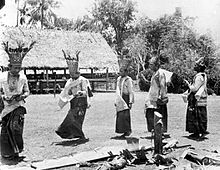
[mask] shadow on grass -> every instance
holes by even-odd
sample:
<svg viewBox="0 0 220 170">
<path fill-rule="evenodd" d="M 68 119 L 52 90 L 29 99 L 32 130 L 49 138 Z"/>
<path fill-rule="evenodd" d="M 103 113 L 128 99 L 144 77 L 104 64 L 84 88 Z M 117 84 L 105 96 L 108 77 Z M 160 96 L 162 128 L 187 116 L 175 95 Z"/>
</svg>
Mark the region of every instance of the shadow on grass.
<svg viewBox="0 0 220 170">
<path fill-rule="evenodd" d="M 197 137 L 191 137 L 190 135 L 188 136 L 182 136 L 188 139 L 200 142 L 208 139 L 209 138 L 205 136 Z"/>
<path fill-rule="evenodd" d="M 119 136 L 115 136 L 110 138 L 110 139 L 119 140 L 126 140 L 126 137 L 121 135 Z"/>
<path fill-rule="evenodd" d="M 83 144 L 89 141 L 88 137 L 87 139 L 81 139 L 67 140 L 59 142 L 53 142 L 52 145 L 54 144 L 55 145 L 70 146 L 77 146 L 81 144 Z"/>
<path fill-rule="evenodd" d="M 1 157 L 0 161 L 2 165 L 16 165 L 24 160 L 25 156 L 21 156 L 11 159 L 9 159 Z"/>
</svg>

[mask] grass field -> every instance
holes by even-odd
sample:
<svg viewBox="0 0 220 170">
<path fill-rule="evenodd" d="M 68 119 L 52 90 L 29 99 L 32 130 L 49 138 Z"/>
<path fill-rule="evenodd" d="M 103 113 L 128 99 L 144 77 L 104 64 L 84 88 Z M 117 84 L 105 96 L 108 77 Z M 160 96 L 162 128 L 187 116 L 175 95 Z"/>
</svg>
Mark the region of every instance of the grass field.
<svg viewBox="0 0 220 170">
<path fill-rule="evenodd" d="M 46 159 L 57 158 L 83 151 L 94 149 L 98 147 L 120 145 L 126 146 L 127 145 L 125 140 L 114 140 L 110 138 L 116 135 L 114 131 L 115 129 L 115 110 L 114 105 L 115 93 L 95 93 L 92 102 L 92 107 L 87 110 L 86 116 L 83 128 L 86 135 L 89 139 L 89 142 L 83 143 L 78 145 L 71 141 L 64 140 L 55 134 L 55 130 L 63 120 L 66 115 L 69 108 L 69 105 L 62 110 L 58 110 L 57 102 L 58 100 L 58 96 L 54 97 L 53 95 L 32 95 L 27 98 L 26 102 L 27 114 L 25 118 L 24 138 L 25 146 L 25 151 L 21 154 L 26 156 L 31 161 L 36 161 Z M 208 130 L 210 133 L 207 137 L 208 139 L 201 141 L 196 141 L 186 138 L 189 134 L 185 130 L 186 104 L 184 104 L 180 95 L 169 94 L 168 115 L 168 132 L 170 133 L 171 137 L 177 139 L 180 145 L 189 144 L 196 147 L 220 151 L 220 96 L 209 96 L 208 101 Z M 151 140 L 147 139 L 141 139 L 140 137 L 150 136 L 150 133 L 146 133 L 146 126 L 144 112 L 144 105 L 147 94 L 146 92 L 135 92 L 135 103 L 131 111 L 132 127 L 133 132 L 132 136 L 140 138 L 140 144 L 147 146 L 151 145 Z"/>
</svg>

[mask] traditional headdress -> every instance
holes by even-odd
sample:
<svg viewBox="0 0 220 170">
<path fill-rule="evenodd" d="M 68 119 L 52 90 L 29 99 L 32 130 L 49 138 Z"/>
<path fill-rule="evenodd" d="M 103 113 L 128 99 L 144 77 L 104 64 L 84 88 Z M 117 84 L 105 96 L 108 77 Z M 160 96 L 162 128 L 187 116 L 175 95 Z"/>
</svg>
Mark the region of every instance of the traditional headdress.
<svg viewBox="0 0 220 170">
<path fill-rule="evenodd" d="M 9 63 L 12 65 L 22 65 L 22 62 L 25 56 L 33 47 L 33 46 L 36 42 L 37 41 L 33 41 L 30 45 L 29 47 L 24 47 L 24 44 L 18 44 L 18 47 L 17 48 L 13 48 L 9 47 L 8 42 L 4 42 L 2 43 L 5 51 L 8 54 L 9 58 Z"/>
<path fill-rule="evenodd" d="M 70 75 L 75 75 L 73 74 L 79 73 L 78 63 L 79 61 L 79 55 L 80 51 L 77 50 L 75 54 L 75 56 L 71 56 L 70 53 L 70 51 L 66 51 L 66 53 L 63 49 L 62 51 L 64 55 L 64 57 L 67 63 L 69 69 Z"/>
</svg>

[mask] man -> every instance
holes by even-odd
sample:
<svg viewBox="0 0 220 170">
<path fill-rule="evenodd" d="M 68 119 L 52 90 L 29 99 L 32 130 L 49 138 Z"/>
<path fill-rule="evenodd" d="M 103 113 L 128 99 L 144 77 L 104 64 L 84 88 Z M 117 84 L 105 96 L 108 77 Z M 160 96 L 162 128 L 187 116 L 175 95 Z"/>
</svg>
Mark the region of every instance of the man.
<svg viewBox="0 0 220 170">
<path fill-rule="evenodd" d="M 3 104 L 1 114 L 2 125 L 1 132 L 1 140 L 0 138 L 1 146 L 1 154 L 3 158 L 14 159 L 19 158 L 19 154 L 23 149 L 23 138 L 24 116 L 26 113 L 26 108 L 22 105 L 26 102 L 24 100 L 29 94 L 29 90 L 28 83 L 27 79 L 25 75 L 21 70 L 22 62 L 24 57 L 31 48 L 34 43 L 28 48 L 24 48 L 20 46 L 18 48 L 14 49 L 8 47 L 8 43 L 4 43 L 5 50 L 9 57 L 9 66 L 8 64 L 9 71 L 3 72 L 0 78 L 0 93 L 2 98 Z"/>
<path fill-rule="evenodd" d="M 59 97 L 59 101 L 58 105 L 62 108 L 69 102 L 70 102 L 70 109 L 66 117 L 56 131 L 56 132 L 61 138 L 68 139 L 79 138 L 79 139 L 88 141 L 88 140 L 85 136 L 82 130 L 82 127 L 84 120 L 87 108 L 91 107 L 90 106 L 90 97 L 92 97 L 92 95 L 90 91 L 91 89 L 90 85 L 88 80 L 82 76 L 80 76 L 80 73 L 78 69 L 78 60 L 79 62 L 78 56 L 80 52 L 81 51 L 76 51 L 76 58 L 72 57 L 64 51 L 63 51 L 65 59 L 66 59 L 68 65 L 70 76 L 71 77 L 66 83 L 64 88 Z"/>
<path fill-rule="evenodd" d="M 163 69 L 160 69 L 160 64 L 159 57 L 155 56 L 153 56 L 150 60 L 149 64 L 150 70 L 151 68 L 154 72 L 153 77 L 152 75 L 150 87 L 147 100 L 146 101 L 146 108 L 145 113 L 147 124 L 147 129 L 150 133 L 151 132 L 154 130 L 154 111 L 158 111 L 162 116 L 163 128 L 163 132 L 167 132 L 167 101 L 168 103 L 167 90 L 166 77 L 164 72 Z"/>
<path fill-rule="evenodd" d="M 133 102 L 134 104 L 134 94 L 133 89 L 132 80 L 128 75 L 128 63 L 123 64 L 125 65 L 121 65 L 120 71 L 120 75 L 117 80 L 116 91 L 116 101 L 115 103 L 117 115 L 116 116 L 116 128 L 115 132 L 117 133 L 121 133 L 123 134 L 119 137 L 121 138 L 125 138 L 125 137 L 130 135 L 132 131 L 131 128 L 130 110 L 132 107 Z M 126 62 L 126 60 L 123 61 Z"/>
</svg>

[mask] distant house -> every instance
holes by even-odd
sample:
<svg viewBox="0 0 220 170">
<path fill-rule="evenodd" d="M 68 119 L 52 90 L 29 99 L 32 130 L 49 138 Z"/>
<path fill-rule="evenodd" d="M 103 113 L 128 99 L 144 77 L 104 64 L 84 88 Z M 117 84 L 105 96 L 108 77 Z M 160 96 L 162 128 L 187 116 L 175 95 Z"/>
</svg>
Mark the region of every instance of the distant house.
<svg viewBox="0 0 220 170">
<path fill-rule="evenodd" d="M 38 83 L 39 85 L 39 80 L 44 81 L 47 85 L 41 85 L 45 88 L 51 88 L 50 81 L 54 84 L 54 81 L 51 80 L 55 78 L 54 77 L 54 72 L 56 75 L 56 83 L 60 81 L 63 77 L 63 75 L 58 75 L 60 70 L 64 70 L 64 77 L 68 78 L 68 73 L 65 71 L 68 71 L 66 62 L 63 55 L 62 50 L 66 51 L 68 50 L 73 56 L 77 50 L 80 51 L 79 58 L 79 67 L 85 69 L 90 70 L 89 74 L 89 78 L 97 78 L 91 75 L 97 70 L 106 70 L 106 76 L 101 80 L 96 80 L 99 82 L 103 82 L 108 83 L 108 72 L 116 73 L 119 69 L 117 56 L 111 48 L 107 43 L 100 33 L 84 32 L 80 32 L 57 30 L 43 30 L 31 29 L 8 27 L 4 27 L 0 38 L 2 42 L 3 41 L 9 41 L 9 46 L 16 46 L 16 42 L 23 41 L 27 45 L 32 40 L 36 40 L 36 44 L 34 44 L 33 49 L 30 50 L 24 59 L 22 66 L 26 72 L 31 70 L 34 73 L 28 77 L 34 88 Z M 1 45 L 0 50 L 0 66 L 7 67 L 8 63 L 8 56 L 4 50 Z M 91 81 L 96 82 L 94 79 Z M 64 82 L 62 81 L 62 87 Z"/>
<path fill-rule="evenodd" d="M 68 50 L 74 54 L 76 50 L 81 51 L 79 55 L 79 68 L 96 68 L 98 69 L 109 68 L 109 70 L 116 71 L 118 70 L 118 63 L 117 56 L 110 47 L 100 33 L 84 32 L 80 32 L 55 30 L 43 30 L 29 29 L 9 27 L 5 28 L 4 26 L 4 34 L 0 36 L 2 41 L 8 40 L 10 45 L 11 39 L 12 38 L 7 35 L 12 34 L 20 38 L 35 39 L 37 42 L 32 49 L 23 60 L 23 67 L 28 68 L 66 68 L 67 66 L 66 62 L 63 55 L 62 50 Z M 8 62 L 8 56 L 0 46 L 0 66 L 7 66 Z"/>
</svg>

